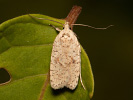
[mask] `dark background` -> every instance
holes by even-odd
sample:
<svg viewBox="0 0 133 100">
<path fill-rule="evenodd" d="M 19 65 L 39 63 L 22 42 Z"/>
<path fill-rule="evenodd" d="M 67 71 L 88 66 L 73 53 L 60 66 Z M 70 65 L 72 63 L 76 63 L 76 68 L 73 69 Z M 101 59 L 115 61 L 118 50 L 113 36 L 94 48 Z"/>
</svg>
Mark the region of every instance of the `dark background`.
<svg viewBox="0 0 133 100">
<path fill-rule="evenodd" d="M 115 25 L 106 30 L 98 30 L 80 26 L 76 26 L 74 27 L 74 31 L 77 35 L 81 44 L 86 51 L 90 59 L 93 71 L 95 82 L 95 88 L 94 95 L 92 99 L 93 100 L 133 100 L 133 44 L 133 5 L 130 0 L 21 0 L 0 0 L 0 23 L 18 16 L 30 13 L 41 14 L 42 14 L 57 18 L 65 18 L 69 12 L 73 5 L 77 5 L 82 6 L 83 9 L 76 23 L 80 23 L 89 25 L 97 27 L 105 27 L 111 24 Z"/>
</svg>

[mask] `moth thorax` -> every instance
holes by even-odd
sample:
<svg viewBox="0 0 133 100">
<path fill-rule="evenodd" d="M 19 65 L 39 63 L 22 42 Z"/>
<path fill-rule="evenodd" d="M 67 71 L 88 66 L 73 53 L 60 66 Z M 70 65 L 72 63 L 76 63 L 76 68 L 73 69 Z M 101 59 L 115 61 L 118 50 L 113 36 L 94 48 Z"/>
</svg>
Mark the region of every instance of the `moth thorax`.
<svg viewBox="0 0 133 100">
<path fill-rule="evenodd" d="M 62 47 L 67 48 L 70 46 L 71 42 L 71 38 L 66 36 L 65 36 L 61 38 L 61 43 Z M 67 38 L 66 39 L 66 37 L 67 37 Z"/>
</svg>

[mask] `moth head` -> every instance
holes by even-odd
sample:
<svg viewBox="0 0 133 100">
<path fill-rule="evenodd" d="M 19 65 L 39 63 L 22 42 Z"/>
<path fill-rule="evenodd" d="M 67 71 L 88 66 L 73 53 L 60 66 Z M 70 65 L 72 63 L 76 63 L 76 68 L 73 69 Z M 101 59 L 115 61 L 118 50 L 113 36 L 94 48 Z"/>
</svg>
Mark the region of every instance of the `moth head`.
<svg viewBox="0 0 133 100">
<path fill-rule="evenodd" d="M 71 29 L 70 25 L 69 27 L 69 22 L 65 22 L 64 26 L 63 24 L 63 29 Z"/>
</svg>

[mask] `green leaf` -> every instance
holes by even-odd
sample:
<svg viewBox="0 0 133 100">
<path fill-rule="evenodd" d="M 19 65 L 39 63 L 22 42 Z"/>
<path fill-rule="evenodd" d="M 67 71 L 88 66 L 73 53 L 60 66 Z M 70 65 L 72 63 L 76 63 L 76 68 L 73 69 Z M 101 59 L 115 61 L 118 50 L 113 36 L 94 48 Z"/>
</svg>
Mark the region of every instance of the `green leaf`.
<svg viewBox="0 0 133 100">
<path fill-rule="evenodd" d="M 53 90 L 50 85 L 49 80 L 49 76 L 50 58 L 52 49 L 52 45 L 55 38 L 57 34 L 58 34 L 56 30 L 52 28 L 49 24 L 62 28 L 62 25 L 52 21 L 35 19 L 27 15 L 25 15 L 7 21 L 1 24 L 0 27 L 0 68 L 2 68 L 6 69 L 11 76 L 11 80 L 7 83 L 3 84 L 0 85 L 0 100 L 90 100 L 90 99 L 93 95 L 94 87 L 94 83 L 93 76 L 90 63 L 86 53 L 85 52 L 82 47 L 81 56 L 82 76 L 83 82 L 86 88 L 86 90 L 84 90 L 79 80 L 79 83 L 76 89 L 72 91 L 66 88 L 61 89 L 57 90 Z M 64 24 L 66 20 L 57 19 L 50 17 L 42 15 L 36 14 L 32 14 L 32 16 L 54 20 Z M 38 99 L 41 98 L 43 99 Z"/>
</svg>

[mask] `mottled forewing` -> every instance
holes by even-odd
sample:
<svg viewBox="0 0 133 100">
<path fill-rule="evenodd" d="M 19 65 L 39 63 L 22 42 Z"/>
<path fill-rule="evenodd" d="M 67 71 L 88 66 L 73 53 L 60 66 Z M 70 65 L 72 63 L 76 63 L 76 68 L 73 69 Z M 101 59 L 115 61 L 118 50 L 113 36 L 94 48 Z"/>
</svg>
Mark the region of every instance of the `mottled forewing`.
<svg viewBox="0 0 133 100">
<path fill-rule="evenodd" d="M 74 89 L 75 89 L 78 83 L 79 76 L 80 72 L 81 64 L 80 51 L 81 53 L 80 45 L 78 41 L 76 36 L 74 35 L 73 31 L 69 30 L 70 31 L 61 31 L 57 37 L 56 38 L 53 44 L 53 47 L 51 55 L 50 72 L 50 83 L 52 88 L 55 89 L 59 89 L 64 87 L 64 86 L 69 88 L 73 90 Z"/>
</svg>

